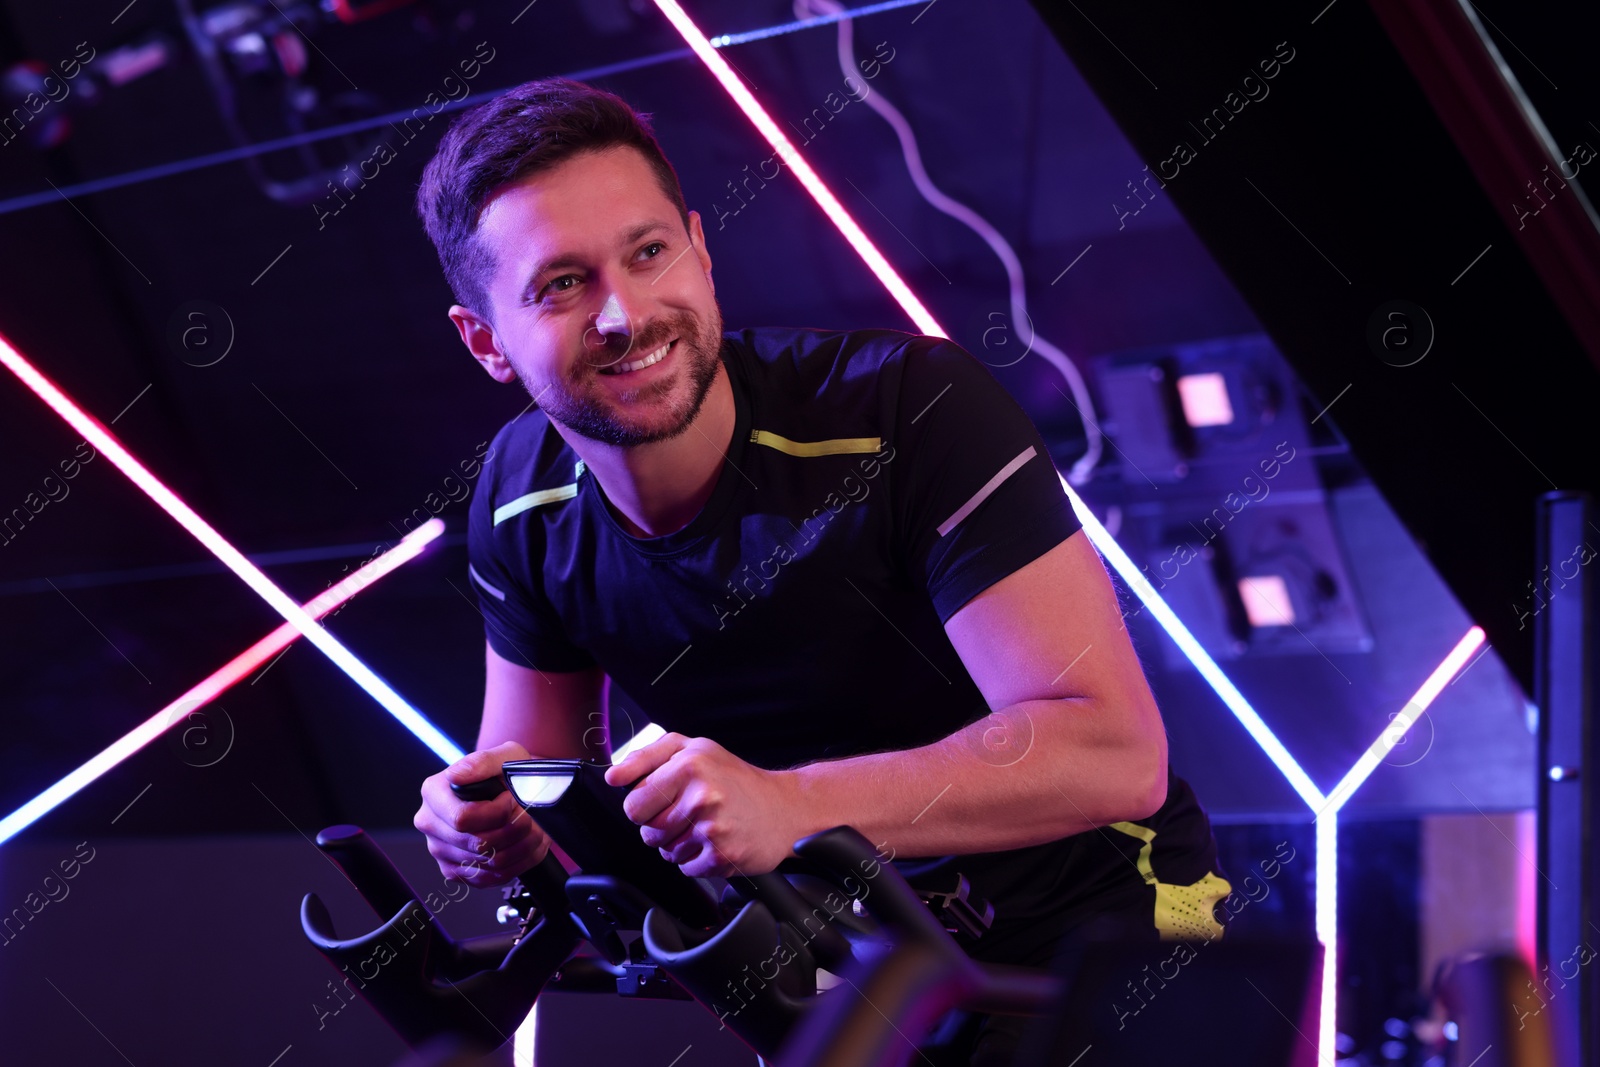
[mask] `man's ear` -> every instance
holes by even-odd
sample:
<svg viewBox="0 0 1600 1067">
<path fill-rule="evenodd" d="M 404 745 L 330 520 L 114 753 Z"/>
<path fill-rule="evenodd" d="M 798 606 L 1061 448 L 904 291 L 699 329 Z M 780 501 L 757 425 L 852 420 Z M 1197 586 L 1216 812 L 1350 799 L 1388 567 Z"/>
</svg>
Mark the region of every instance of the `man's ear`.
<svg viewBox="0 0 1600 1067">
<path fill-rule="evenodd" d="M 697 211 L 690 210 L 688 214 L 689 220 L 689 234 L 707 281 L 714 296 L 714 283 L 711 276 L 712 264 L 706 245 L 700 215 Z"/>
<path fill-rule="evenodd" d="M 475 312 L 461 305 L 452 305 L 447 314 L 458 330 L 462 340 L 473 356 L 495 380 L 504 384 L 510 384 L 517 380 L 515 372 L 501 349 L 492 324 Z"/>
</svg>

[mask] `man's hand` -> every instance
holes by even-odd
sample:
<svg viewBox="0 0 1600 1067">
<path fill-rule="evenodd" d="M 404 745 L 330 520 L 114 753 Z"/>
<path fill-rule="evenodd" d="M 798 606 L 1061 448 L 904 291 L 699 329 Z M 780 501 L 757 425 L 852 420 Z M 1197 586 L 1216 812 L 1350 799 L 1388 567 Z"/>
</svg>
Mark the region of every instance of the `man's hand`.
<svg viewBox="0 0 1600 1067">
<path fill-rule="evenodd" d="M 788 772 L 762 770 L 740 759 L 712 740 L 671 733 L 629 755 L 606 772 L 607 784 L 622 785 L 638 781 L 623 803 L 629 820 L 641 825 L 641 838 L 692 877 L 752 876 L 772 872 L 782 860 L 792 855 L 793 841 L 809 832 L 797 818 L 798 805 Z"/>
<path fill-rule="evenodd" d="M 481 888 L 501 885 L 540 862 L 546 856 L 550 842 L 508 790 L 490 801 L 468 802 L 456 798 L 449 785 L 466 784 L 498 775 L 504 762 L 528 758 L 529 754 L 517 742 L 507 742 L 493 748 L 474 752 L 424 781 L 421 791 L 422 803 L 414 819 L 414 826 L 428 838 L 428 848 L 445 878 Z"/>
</svg>

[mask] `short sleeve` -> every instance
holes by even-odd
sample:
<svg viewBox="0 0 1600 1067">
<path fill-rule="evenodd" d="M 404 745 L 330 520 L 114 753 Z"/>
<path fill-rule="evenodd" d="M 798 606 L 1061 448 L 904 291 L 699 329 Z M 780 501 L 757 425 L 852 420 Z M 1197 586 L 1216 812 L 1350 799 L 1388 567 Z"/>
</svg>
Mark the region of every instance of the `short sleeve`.
<svg viewBox="0 0 1600 1067">
<path fill-rule="evenodd" d="M 468 576 L 484 620 L 486 640 L 496 653 L 511 663 L 544 671 L 566 672 L 586 669 L 596 664 L 591 654 L 570 641 L 562 622 L 543 591 L 542 565 L 544 553 L 543 531 L 535 518 L 522 514 L 495 526 L 493 494 L 497 482 L 487 462 L 469 508 L 468 539 Z"/>
<path fill-rule="evenodd" d="M 895 421 L 897 538 L 912 580 L 924 582 L 942 624 L 980 592 L 1039 557 L 1081 529 L 1045 443 L 1025 411 L 980 361 L 952 342 L 919 337 L 904 348 Z"/>
</svg>

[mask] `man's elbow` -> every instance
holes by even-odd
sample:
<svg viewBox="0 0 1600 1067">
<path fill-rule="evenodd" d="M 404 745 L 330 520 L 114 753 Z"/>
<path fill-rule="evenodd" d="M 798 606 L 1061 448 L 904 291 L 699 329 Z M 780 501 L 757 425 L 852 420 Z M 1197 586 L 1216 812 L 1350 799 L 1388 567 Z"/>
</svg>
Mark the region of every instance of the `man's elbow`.
<svg viewBox="0 0 1600 1067">
<path fill-rule="evenodd" d="M 1152 817 L 1166 802 L 1169 782 L 1167 752 L 1164 733 L 1159 733 L 1151 743 L 1138 746 L 1137 754 L 1131 758 L 1127 781 L 1130 787 L 1127 794 L 1126 809 L 1129 813 L 1115 821 L 1140 821 Z"/>
</svg>

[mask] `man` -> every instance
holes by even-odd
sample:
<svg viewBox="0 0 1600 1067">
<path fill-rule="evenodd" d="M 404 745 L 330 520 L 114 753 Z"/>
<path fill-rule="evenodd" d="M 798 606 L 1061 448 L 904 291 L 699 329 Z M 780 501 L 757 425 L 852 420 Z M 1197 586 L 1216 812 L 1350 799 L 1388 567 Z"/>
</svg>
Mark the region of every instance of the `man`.
<svg viewBox="0 0 1600 1067">
<path fill-rule="evenodd" d="M 620 98 L 565 79 L 531 82 L 459 117 L 425 171 L 417 205 L 458 301 L 448 312 L 470 352 L 496 381 L 523 384 L 539 411 L 518 416 L 497 435 L 470 509 L 470 572 L 486 621 L 486 695 L 477 751 L 425 782 L 416 822 L 445 876 L 477 886 L 499 885 L 542 858 L 549 843 L 510 800 L 460 803 L 448 786 L 493 776 L 505 760 L 527 756 L 607 758 L 606 685 L 616 684 L 669 733 L 611 768 L 609 782 L 634 785 L 624 807 L 645 840 L 692 877 L 771 872 L 801 837 L 842 823 L 856 827 L 917 884 L 935 887 L 959 870 L 996 911 L 993 928 L 966 948 L 977 959 L 1044 966 L 1065 934 L 1093 920 L 1125 936 L 1213 936 L 1212 905 L 1226 895 L 1207 821 L 1187 786 L 1168 771 L 1165 733 L 1103 566 L 1070 508 L 1038 430 L 982 365 L 951 342 L 890 331 L 723 330 L 704 232 L 648 127 Z M 1020 1023 L 976 1016 L 965 1039 L 983 1062 L 1003 1062 Z"/>
</svg>

